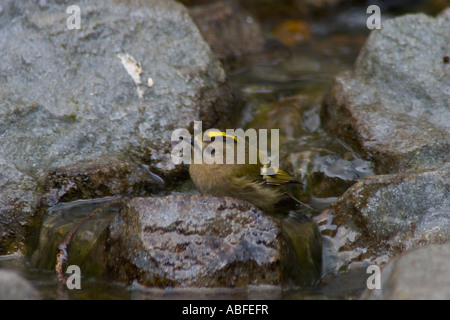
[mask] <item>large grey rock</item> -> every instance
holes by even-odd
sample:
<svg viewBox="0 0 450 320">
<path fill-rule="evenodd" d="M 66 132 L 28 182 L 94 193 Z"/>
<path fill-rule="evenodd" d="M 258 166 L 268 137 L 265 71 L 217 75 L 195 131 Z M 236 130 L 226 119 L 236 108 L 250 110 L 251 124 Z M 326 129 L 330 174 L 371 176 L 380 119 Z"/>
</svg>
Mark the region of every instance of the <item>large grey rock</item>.
<svg viewBox="0 0 450 320">
<path fill-rule="evenodd" d="M 30 260 L 32 266 L 41 269 L 55 269 L 57 247 L 75 226 L 80 224 L 73 237 L 68 248 L 68 265 L 79 265 L 84 276 L 104 277 L 131 283 L 135 279 L 144 286 L 174 287 L 178 288 L 195 287 L 246 287 L 250 285 L 273 285 L 279 288 L 283 285 L 314 285 L 321 276 L 321 237 L 314 222 L 289 218 L 281 223 L 277 219 L 266 215 L 249 203 L 239 200 L 194 194 L 125 199 L 113 198 L 74 201 L 70 203 L 60 203 L 50 208 L 44 216 L 38 242 Z M 96 209 L 94 217 L 85 218 Z"/>
<path fill-rule="evenodd" d="M 341 74 L 336 77 L 331 91 L 323 106 L 322 113 L 322 123 L 327 130 L 341 137 L 353 147 L 359 149 L 364 156 L 374 161 L 377 173 L 391 173 L 401 171 L 417 171 L 435 168 L 450 160 L 450 78 L 448 74 L 450 66 L 443 62 L 443 56 L 448 55 L 450 20 L 450 8 L 434 18 L 422 14 L 408 15 L 382 22 L 382 29 L 372 31 L 355 64 L 354 68 Z"/>
<path fill-rule="evenodd" d="M 41 298 L 38 292 L 31 283 L 19 274 L 17 272 L 4 269 L 0 270 L 0 300 L 35 300 Z"/>
<path fill-rule="evenodd" d="M 389 262 L 383 269 L 381 275 L 381 289 L 365 290 L 362 298 L 370 299 L 415 300 L 422 299 L 431 300 L 450 300 L 450 243 L 439 245 L 433 245 L 410 251 Z"/>
<path fill-rule="evenodd" d="M 132 154 L 160 169 L 174 168 L 166 149 L 170 144 L 170 133 L 176 128 L 187 128 L 195 120 L 204 120 L 204 126 L 215 124 L 224 115 L 223 108 L 228 103 L 224 71 L 213 57 L 187 12 L 182 6 L 172 1 L 133 2 L 123 1 L 85 1 L 78 4 L 81 9 L 81 30 L 68 30 L 66 26 L 66 5 L 53 4 L 48 7 L 33 6 L 10 17 L 12 21 L 1 29 L 1 74 L 7 85 L 2 87 L 0 94 L 2 98 L 1 113 L 6 131 L 2 133 L 2 138 L 9 143 L 2 146 L 2 153 L 13 159 L 18 167 L 26 170 L 33 162 L 35 170 L 84 160 L 115 152 Z M 140 63 L 143 71 L 140 77 L 143 84 L 138 87 L 122 65 L 118 55 L 129 53 Z M 146 86 L 148 76 L 153 79 L 153 87 Z M 136 86 L 143 90 L 143 97 L 139 99 Z"/>
<path fill-rule="evenodd" d="M 108 253 L 107 264 L 119 279 L 129 281 L 136 279 L 141 283 L 148 286 L 175 286 L 190 287 L 194 286 L 213 287 L 221 286 L 226 287 L 265 284 L 279 284 L 280 280 L 282 240 L 280 236 L 280 229 L 277 222 L 246 202 L 207 196 L 193 195 L 191 196 L 171 196 L 159 198 L 136 198 L 131 200 L 111 224 L 107 241 Z"/>
<path fill-rule="evenodd" d="M 296 240 L 283 232 L 279 222 L 273 218 L 264 214 L 257 208 L 246 202 L 229 198 L 197 195 L 144 198 L 131 199 L 109 226 L 105 244 L 99 246 L 108 248 L 104 255 L 105 264 L 113 277 L 127 282 L 135 279 L 145 286 L 202 287 L 246 287 L 250 285 L 281 285 L 293 281 L 297 284 L 312 284 L 320 277 L 321 246 L 320 239 L 314 225 L 306 225 L 302 228 L 296 227 L 296 222 L 290 222 L 290 233 L 301 230 L 304 234 L 296 234 Z M 296 274 L 289 271 L 297 267 Z M 297 252 L 293 249 L 295 245 L 299 245 Z"/>
<path fill-rule="evenodd" d="M 90 167 L 98 165 L 100 159 L 114 155 L 127 158 L 124 163 L 135 162 L 161 174 L 170 174 L 178 172 L 171 160 L 171 132 L 177 128 L 189 128 L 194 120 L 203 120 L 203 128 L 215 125 L 236 112 L 230 105 L 230 97 L 225 74 L 183 6 L 173 1 L 82 1 L 77 3 L 81 10 L 81 29 L 68 30 L 67 23 L 70 14 L 66 13 L 68 5 L 59 1 L 9 1 L 3 4 L 0 19 L 0 179 L 0 254 L 13 250 L 23 238 L 23 228 L 29 216 L 35 209 L 41 193 L 51 192 L 42 187 L 60 185 L 65 183 L 52 180 L 53 185 L 44 183 L 47 170 L 52 169 L 50 180 L 56 177 L 53 173 L 63 166 L 68 173 L 70 165 L 79 168 L 78 163 L 95 162 Z M 142 70 L 136 81 L 128 74 L 119 57 L 127 54 L 134 58 Z M 148 86 L 148 78 L 152 78 L 153 86 Z M 117 183 L 117 179 L 105 183 Z"/>
<path fill-rule="evenodd" d="M 314 218 L 325 238 L 324 246 L 329 253 L 328 269 L 336 271 L 340 269 L 365 264 L 382 264 L 399 253 L 425 244 L 442 243 L 450 241 L 450 164 L 437 169 L 420 173 L 412 174 L 382 175 L 365 178 L 346 191 L 331 207 Z"/>
</svg>

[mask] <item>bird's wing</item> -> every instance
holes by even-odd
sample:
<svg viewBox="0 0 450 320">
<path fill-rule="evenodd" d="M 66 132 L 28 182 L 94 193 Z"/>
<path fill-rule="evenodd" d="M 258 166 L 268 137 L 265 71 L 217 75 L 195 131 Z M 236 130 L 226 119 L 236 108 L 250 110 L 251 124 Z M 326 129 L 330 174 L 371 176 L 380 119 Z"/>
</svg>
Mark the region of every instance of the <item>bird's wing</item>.
<svg viewBox="0 0 450 320">
<path fill-rule="evenodd" d="M 263 176 L 263 178 L 265 182 L 265 184 L 270 185 L 278 186 L 288 184 L 301 184 L 301 182 L 297 180 L 293 177 L 289 175 L 279 168 L 277 172 L 275 175 L 267 175 Z"/>
</svg>

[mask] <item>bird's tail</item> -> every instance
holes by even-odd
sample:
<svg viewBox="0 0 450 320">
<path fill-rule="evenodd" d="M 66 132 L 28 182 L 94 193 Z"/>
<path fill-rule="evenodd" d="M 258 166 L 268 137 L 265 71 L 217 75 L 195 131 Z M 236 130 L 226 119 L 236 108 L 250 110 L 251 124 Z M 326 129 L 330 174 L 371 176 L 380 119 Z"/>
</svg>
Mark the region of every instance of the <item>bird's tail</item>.
<svg viewBox="0 0 450 320">
<path fill-rule="evenodd" d="M 286 192 L 287 195 L 295 201 L 303 206 L 308 208 L 312 210 L 314 210 L 314 209 L 301 201 L 294 196 L 290 190 Z"/>
</svg>

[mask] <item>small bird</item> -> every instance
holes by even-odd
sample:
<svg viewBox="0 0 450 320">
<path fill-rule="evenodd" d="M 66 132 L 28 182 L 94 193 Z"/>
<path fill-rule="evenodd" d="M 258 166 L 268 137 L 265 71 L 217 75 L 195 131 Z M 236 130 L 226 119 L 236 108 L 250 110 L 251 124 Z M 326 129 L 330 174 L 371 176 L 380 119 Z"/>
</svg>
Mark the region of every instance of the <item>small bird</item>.
<svg viewBox="0 0 450 320">
<path fill-rule="evenodd" d="M 245 154 L 245 164 L 238 164 L 236 148 L 237 146 L 237 137 L 217 130 L 204 132 L 212 141 L 219 139 L 223 139 L 223 148 L 222 153 L 225 160 L 226 150 L 226 145 L 230 144 L 235 150 L 234 154 L 235 160 L 233 164 L 229 164 L 223 161 L 223 164 L 212 163 L 212 164 L 205 163 L 204 158 L 200 164 L 195 164 L 192 160 L 189 169 L 190 176 L 198 191 L 202 194 L 208 194 L 220 196 L 227 196 L 247 201 L 253 204 L 263 210 L 272 210 L 275 204 L 288 196 L 304 206 L 309 207 L 294 197 L 285 186 L 302 183 L 289 175 L 279 168 L 275 169 L 276 174 L 270 175 L 261 175 L 261 167 L 264 167 L 259 160 L 254 164 L 249 164 L 249 151 L 246 147 Z M 192 144 L 195 151 L 199 152 L 203 155 L 204 150 L 209 146 L 209 142 L 203 141 L 202 135 L 198 135 L 193 138 Z M 212 156 L 216 150 L 208 150 Z"/>
</svg>

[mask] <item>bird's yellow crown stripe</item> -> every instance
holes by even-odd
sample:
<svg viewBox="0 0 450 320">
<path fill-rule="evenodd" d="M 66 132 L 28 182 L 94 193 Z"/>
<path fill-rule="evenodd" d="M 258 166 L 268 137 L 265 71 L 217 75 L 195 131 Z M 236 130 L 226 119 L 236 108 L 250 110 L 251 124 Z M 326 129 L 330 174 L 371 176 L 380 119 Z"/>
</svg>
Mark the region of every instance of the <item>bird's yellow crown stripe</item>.
<svg viewBox="0 0 450 320">
<path fill-rule="evenodd" d="M 221 136 L 233 139 L 236 141 L 237 141 L 237 137 L 235 136 L 229 135 L 224 132 L 220 131 L 218 131 L 212 130 L 214 131 L 209 131 L 205 133 L 205 134 L 211 138 L 214 137 Z"/>
</svg>

